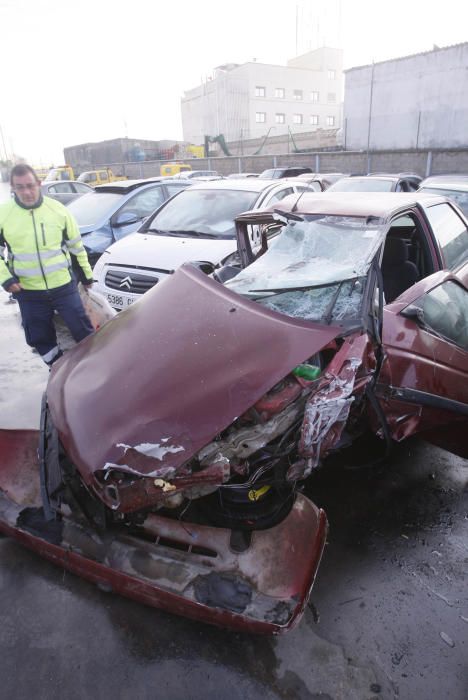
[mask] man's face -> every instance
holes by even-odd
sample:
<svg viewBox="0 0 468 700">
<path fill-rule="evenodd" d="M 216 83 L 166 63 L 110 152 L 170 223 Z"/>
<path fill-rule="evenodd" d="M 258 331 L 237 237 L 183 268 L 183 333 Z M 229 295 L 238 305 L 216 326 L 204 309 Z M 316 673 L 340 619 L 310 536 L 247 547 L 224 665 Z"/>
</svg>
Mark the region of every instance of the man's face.
<svg viewBox="0 0 468 700">
<path fill-rule="evenodd" d="M 21 203 L 26 206 L 32 206 L 37 203 L 40 197 L 40 184 L 30 172 L 21 176 L 13 176 L 12 188 Z"/>
</svg>

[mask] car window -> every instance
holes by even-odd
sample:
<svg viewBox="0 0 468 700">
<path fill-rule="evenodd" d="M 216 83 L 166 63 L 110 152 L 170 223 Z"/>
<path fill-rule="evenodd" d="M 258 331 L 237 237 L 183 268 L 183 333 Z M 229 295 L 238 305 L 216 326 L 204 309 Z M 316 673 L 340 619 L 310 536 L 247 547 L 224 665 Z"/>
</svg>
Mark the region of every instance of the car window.
<svg viewBox="0 0 468 700">
<path fill-rule="evenodd" d="M 119 215 L 125 212 L 130 212 L 140 218 L 144 218 L 150 214 L 164 202 L 164 194 L 161 186 L 149 188 L 135 194 L 120 210 Z"/>
<path fill-rule="evenodd" d="M 268 198 L 264 202 L 263 206 L 268 206 L 276 202 L 280 201 L 289 195 L 294 193 L 293 187 L 289 187 L 282 190 L 276 192 Z"/>
<path fill-rule="evenodd" d="M 468 259 L 468 231 L 465 224 L 452 207 L 448 203 L 443 203 L 426 208 L 426 213 L 435 235 L 439 242 L 447 265 L 451 269 L 463 261 Z"/>
<path fill-rule="evenodd" d="M 226 238 L 235 238 L 234 218 L 241 213 L 252 208 L 259 194 L 240 190 L 196 190 L 189 188 L 167 204 L 152 220 L 150 224 L 151 228 L 163 232 L 181 232 Z"/>
<path fill-rule="evenodd" d="M 108 182 L 108 173 L 105 171 L 99 171 L 98 174 L 100 179 L 104 184 L 104 182 Z"/>
<path fill-rule="evenodd" d="M 390 192 L 392 189 L 394 181 L 382 179 L 360 178 L 351 178 L 349 179 L 341 179 L 331 186 L 328 190 L 330 192 L 334 191 L 339 192 L 356 192 L 360 191 L 365 192 L 373 192 L 382 191 Z"/>
<path fill-rule="evenodd" d="M 311 181 L 308 183 L 308 187 L 300 186 L 301 187 L 298 186 L 296 187 L 297 191 L 313 190 L 315 192 L 321 192 L 322 190 L 320 183 L 317 181 Z"/>
<path fill-rule="evenodd" d="M 175 184 L 165 183 L 165 184 L 170 197 L 177 193 L 184 189 L 185 189 L 185 184 Z"/>
<path fill-rule="evenodd" d="M 73 186 L 76 192 L 85 194 L 90 192 L 90 188 L 84 184 L 78 183 L 74 182 L 76 183 L 73 183 Z"/>
<path fill-rule="evenodd" d="M 420 317 L 426 327 L 466 350 L 468 350 L 468 292 L 460 285 L 452 281 L 447 281 L 432 290 L 413 303 L 411 307 L 419 309 L 421 313 Z"/>
<path fill-rule="evenodd" d="M 468 216 L 468 191 L 462 191 L 449 188 L 432 187 L 422 187 L 419 191 L 422 193 L 444 196 L 450 199 L 456 203 L 466 216 Z"/>
<path fill-rule="evenodd" d="M 49 192 L 60 193 L 70 193 L 72 190 L 70 183 L 64 182 L 60 182 L 49 188 Z"/>
<path fill-rule="evenodd" d="M 105 193 L 91 192 L 73 200 L 68 204 L 68 208 L 76 219 L 79 226 L 88 226 L 100 224 L 105 218 L 109 219 L 116 209 L 123 196 L 115 193 Z"/>
</svg>

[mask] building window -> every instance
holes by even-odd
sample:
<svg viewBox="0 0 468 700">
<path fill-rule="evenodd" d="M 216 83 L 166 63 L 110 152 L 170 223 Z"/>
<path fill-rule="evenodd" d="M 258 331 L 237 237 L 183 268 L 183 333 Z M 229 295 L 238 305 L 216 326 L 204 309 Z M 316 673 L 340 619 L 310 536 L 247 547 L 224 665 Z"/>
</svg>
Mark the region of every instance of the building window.
<svg viewBox="0 0 468 700">
<path fill-rule="evenodd" d="M 327 126 L 335 126 L 335 117 L 333 116 L 327 116 L 326 121 Z"/>
<path fill-rule="evenodd" d="M 311 102 L 318 103 L 319 101 L 319 92 L 317 91 L 312 91 L 310 94 L 310 98 Z"/>
<path fill-rule="evenodd" d="M 327 97 L 327 101 L 330 103 L 335 103 L 336 101 L 336 93 L 328 93 Z"/>
<path fill-rule="evenodd" d="M 285 122 L 285 114 L 283 113 L 276 113 L 275 116 L 275 123 L 280 124 L 284 124 Z"/>
<path fill-rule="evenodd" d="M 256 112 L 255 119 L 257 123 L 265 123 L 266 121 L 266 113 L 264 112 Z"/>
<path fill-rule="evenodd" d="M 313 125 L 318 125 L 319 123 L 319 116 L 317 115 L 311 115 L 310 118 L 310 124 Z"/>
<path fill-rule="evenodd" d="M 294 114 L 293 117 L 293 123 L 296 124 L 302 124 L 303 122 L 303 115 L 301 114 Z"/>
<path fill-rule="evenodd" d="M 293 96 L 294 100 L 302 100 L 303 98 L 303 91 L 301 90 L 294 90 L 293 92 Z"/>
<path fill-rule="evenodd" d="M 333 69 L 328 69 L 327 74 L 328 79 L 331 80 L 335 80 L 336 78 L 336 71 Z"/>
<path fill-rule="evenodd" d="M 258 97 L 265 97 L 266 93 L 266 90 L 264 86 L 256 86 L 255 91 L 255 96 Z"/>
<path fill-rule="evenodd" d="M 280 99 L 284 99 L 285 97 L 285 89 L 283 88 L 276 88 L 275 91 L 275 97 Z"/>
</svg>

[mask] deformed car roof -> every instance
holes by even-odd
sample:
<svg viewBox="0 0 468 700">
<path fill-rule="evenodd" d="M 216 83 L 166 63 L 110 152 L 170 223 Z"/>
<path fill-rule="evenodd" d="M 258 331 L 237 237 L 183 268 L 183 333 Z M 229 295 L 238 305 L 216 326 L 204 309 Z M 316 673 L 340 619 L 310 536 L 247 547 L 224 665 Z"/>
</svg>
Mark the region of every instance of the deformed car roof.
<svg viewBox="0 0 468 700">
<path fill-rule="evenodd" d="M 399 211 L 420 205 L 425 206 L 439 202 L 446 201 L 445 197 L 415 193 L 365 192 L 333 192 L 313 193 L 305 192 L 300 195 L 290 195 L 260 213 L 279 211 L 293 212 L 299 215 L 315 214 L 364 217 L 373 216 L 384 220 L 389 218 Z M 256 212 L 250 212 L 240 216 L 247 218 Z"/>
</svg>

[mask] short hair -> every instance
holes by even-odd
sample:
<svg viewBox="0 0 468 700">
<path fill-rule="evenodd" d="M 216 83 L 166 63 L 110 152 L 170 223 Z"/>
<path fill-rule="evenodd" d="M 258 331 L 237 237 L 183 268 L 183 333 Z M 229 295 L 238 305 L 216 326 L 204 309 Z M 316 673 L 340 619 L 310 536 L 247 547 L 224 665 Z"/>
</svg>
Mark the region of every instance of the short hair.
<svg viewBox="0 0 468 700">
<path fill-rule="evenodd" d="M 34 170 L 30 165 L 26 164 L 16 164 L 12 169 L 10 175 L 10 185 L 13 186 L 13 178 L 16 176 L 21 177 L 25 175 L 30 174 L 35 178 L 36 182 L 40 182 L 39 178 Z"/>
</svg>

